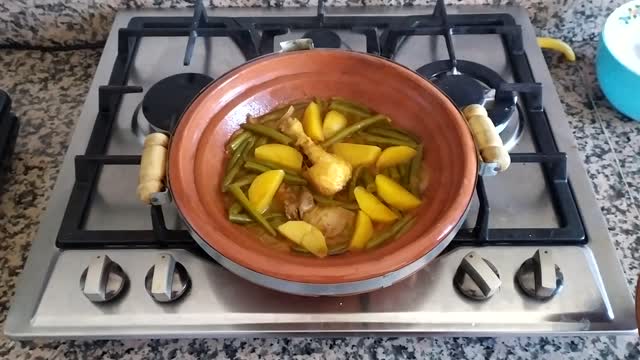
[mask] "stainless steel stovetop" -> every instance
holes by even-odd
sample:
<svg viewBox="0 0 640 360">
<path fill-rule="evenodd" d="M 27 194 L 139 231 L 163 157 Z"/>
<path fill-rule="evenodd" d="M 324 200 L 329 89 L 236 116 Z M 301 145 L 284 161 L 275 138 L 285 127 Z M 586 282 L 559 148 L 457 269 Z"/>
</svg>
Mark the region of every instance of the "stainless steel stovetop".
<svg viewBox="0 0 640 360">
<path fill-rule="evenodd" d="M 98 87 L 107 84 L 116 59 L 119 29 L 125 27 L 133 17 L 155 16 L 159 17 L 192 16 L 192 11 L 175 9 L 123 11 L 117 15 L 53 193 L 17 287 L 17 291 L 6 322 L 5 333 L 12 338 L 95 338 L 272 336 L 279 335 L 445 334 L 462 335 L 535 334 L 557 335 L 593 333 L 628 334 L 635 332 L 634 308 L 624 277 L 562 108 L 534 34 L 534 30 L 524 9 L 509 7 L 447 7 L 448 14 L 510 13 L 522 27 L 524 46 L 535 80 L 542 84 L 542 100 L 558 149 L 568 155 L 567 171 L 588 239 L 586 245 L 510 246 L 457 246 L 408 279 L 375 292 L 356 296 L 307 298 L 279 293 L 253 285 L 226 270 L 207 257 L 184 250 L 144 248 L 116 249 L 58 249 L 55 240 L 75 181 L 74 156 L 84 154 L 98 111 Z M 144 37 L 140 41 L 127 82 L 147 88 L 169 75 L 186 72 L 205 73 L 215 78 L 246 60 L 231 40 L 223 37 L 197 38 L 190 66 L 182 66 L 186 39 L 173 37 Z M 558 218 L 539 164 L 517 163 L 502 176 L 484 179 L 491 202 L 491 227 L 496 228 L 516 227 L 539 228 L 558 226 L 563 220 Z M 85 228 L 99 230 L 152 228 L 148 208 L 135 200 L 138 166 L 110 166 L 103 169 L 86 217 Z M 538 250 L 546 250 L 563 274 L 564 282 L 559 293 L 546 302 L 533 299 L 520 290 L 515 280 L 516 270 Z M 453 277 L 464 256 L 472 251 L 491 262 L 498 269 L 502 283 L 497 293 L 484 302 L 467 299 L 453 286 Z M 130 281 L 123 292 L 111 302 L 93 303 L 81 290 L 80 277 L 90 263 L 106 256 L 119 265 Z M 183 264 L 192 287 L 178 301 L 166 303 L 154 301 L 145 288 L 145 276 L 164 254 Z M 494 70 L 509 82 L 514 78 L 499 35 L 454 35 L 457 58 L 478 62 Z M 142 147 L 139 136 L 131 130 L 131 117 L 145 93 L 124 96 L 107 150 L 110 155 L 140 154 Z M 442 36 L 408 37 L 393 59 L 413 69 L 433 61 L 448 58 Z M 326 17 L 379 15 L 398 16 L 429 14 L 432 8 L 328 8 Z M 314 15 L 316 9 L 215 9 L 215 16 L 291 16 Z M 367 51 L 363 35 L 340 31 L 343 46 L 359 51 Z M 529 124 L 524 123 L 522 136 L 511 152 L 535 152 Z M 175 209 L 165 205 L 164 212 L 168 228 L 183 228 Z M 276 42 L 302 36 L 302 30 L 276 37 Z M 476 198 L 466 221 L 475 220 L 478 209 Z"/>
</svg>

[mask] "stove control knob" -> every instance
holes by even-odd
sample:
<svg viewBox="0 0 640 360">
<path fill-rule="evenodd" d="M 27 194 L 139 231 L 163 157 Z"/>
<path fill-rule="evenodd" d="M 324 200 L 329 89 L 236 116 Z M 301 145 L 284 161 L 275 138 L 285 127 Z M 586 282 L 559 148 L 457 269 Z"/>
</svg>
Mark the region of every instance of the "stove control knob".
<svg viewBox="0 0 640 360">
<path fill-rule="evenodd" d="M 482 257 L 477 253 L 473 251 L 465 256 L 458 268 L 454 277 L 454 283 L 457 289 L 464 295 L 475 300 L 485 300 L 489 298 L 498 291 L 501 285 L 500 275 L 496 267 L 490 262 Z"/>
<path fill-rule="evenodd" d="M 145 278 L 145 287 L 150 296 L 157 302 L 171 302 L 176 300 L 182 296 L 190 287 L 190 279 L 185 267 L 174 259 L 172 255 L 164 253 L 159 255 L 154 265 L 149 270 Z"/>
<path fill-rule="evenodd" d="M 562 288 L 564 280 L 563 275 L 559 267 L 553 262 L 551 250 L 544 249 L 537 250 L 533 256 L 525 261 L 520 267 L 516 274 L 516 279 L 519 286 L 528 296 L 541 300 L 546 300 L 552 297 Z"/>
<path fill-rule="evenodd" d="M 80 287 L 86 297 L 92 302 L 101 303 L 110 301 L 114 299 L 124 292 L 128 284 L 128 278 L 121 267 L 115 262 L 105 255 L 100 255 L 92 258 L 90 264 L 83 272 L 80 279 Z"/>
</svg>

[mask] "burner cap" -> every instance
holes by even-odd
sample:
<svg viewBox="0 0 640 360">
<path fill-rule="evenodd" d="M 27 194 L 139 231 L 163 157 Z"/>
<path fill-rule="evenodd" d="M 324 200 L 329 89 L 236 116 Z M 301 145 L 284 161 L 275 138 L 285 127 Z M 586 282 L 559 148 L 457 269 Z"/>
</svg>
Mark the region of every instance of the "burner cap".
<svg viewBox="0 0 640 360">
<path fill-rule="evenodd" d="M 460 74 L 451 74 L 451 62 L 447 60 L 441 60 L 423 66 L 416 71 L 421 75 L 432 81 L 445 93 L 450 97 L 459 108 L 472 104 L 484 104 L 486 95 L 491 89 L 495 89 L 495 99 L 487 110 L 490 117 L 499 131 L 505 128 L 508 122 L 512 117 L 516 107 L 516 96 L 512 94 L 504 94 L 499 92 L 500 86 L 506 82 L 500 75 L 483 65 L 465 60 L 458 60 L 456 69 Z"/>
<path fill-rule="evenodd" d="M 311 38 L 316 48 L 340 48 L 342 43 L 341 37 L 334 32 L 330 30 L 322 29 L 316 30 L 311 30 L 307 32 L 303 35 L 303 38 Z"/>
<path fill-rule="evenodd" d="M 157 130 L 172 131 L 179 118 L 190 103 L 203 88 L 210 83 L 214 79 L 207 75 L 196 73 L 183 73 L 170 76 L 161 80 L 149 88 L 142 101 L 142 112 L 147 121 Z"/>
</svg>

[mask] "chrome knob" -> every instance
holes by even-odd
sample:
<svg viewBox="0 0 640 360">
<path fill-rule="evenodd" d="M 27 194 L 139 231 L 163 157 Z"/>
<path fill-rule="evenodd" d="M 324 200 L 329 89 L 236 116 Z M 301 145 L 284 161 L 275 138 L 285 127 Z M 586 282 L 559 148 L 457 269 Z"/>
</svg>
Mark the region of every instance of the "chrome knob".
<svg viewBox="0 0 640 360">
<path fill-rule="evenodd" d="M 154 264 L 149 270 L 145 278 L 145 287 L 150 296 L 157 302 L 171 302 L 176 300 L 182 296 L 190 287 L 190 279 L 186 270 L 183 265 L 175 260 L 171 254 L 160 254 Z"/>
<path fill-rule="evenodd" d="M 80 278 L 80 287 L 84 294 L 90 301 L 99 303 L 111 301 L 123 292 L 128 284 L 128 278 L 121 267 L 115 262 L 105 255 L 100 255 L 92 258 L 90 264 L 83 272 Z"/>
<path fill-rule="evenodd" d="M 534 255 L 523 263 L 518 270 L 516 274 L 516 280 L 520 288 L 529 296 L 541 300 L 545 300 L 552 297 L 562 288 L 564 281 L 563 275 L 559 267 L 553 262 L 551 250 L 545 249 L 535 251 Z"/>
<path fill-rule="evenodd" d="M 477 253 L 473 251 L 465 256 L 458 268 L 454 277 L 454 283 L 456 288 L 464 295 L 475 300 L 485 300 L 489 298 L 497 292 L 501 285 L 500 275 L 496 267 L 490 262 L 482 257 Z"/>
</svg>

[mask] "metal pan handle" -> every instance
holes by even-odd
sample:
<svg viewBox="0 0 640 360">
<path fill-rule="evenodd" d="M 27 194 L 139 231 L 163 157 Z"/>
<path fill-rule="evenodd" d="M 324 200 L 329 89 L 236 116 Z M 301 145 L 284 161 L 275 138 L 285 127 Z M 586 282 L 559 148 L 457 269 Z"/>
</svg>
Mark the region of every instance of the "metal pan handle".
<svg viewBox="0 0 640 360">
<path fill-rule="evenodd" d="M 165 202 L 167 194 L 165 182 L 166 172 L 168 157 L 168 148 L 169 138 L 166 134 L 160 133 L 153 133 L 145 136 L 144 147 L 142 153 L 140 165 L 137 192 L 138 197 L 144 204 L 161 204 Z"/>
<path fill-rule="evenodd" d="M 480 154 L 481 164 L 480 174 L 484 176 L 489 175 L 495 175 L 506 170 L 510 166 L 511 162 L 509 154 L 502 141 L 497 130 L 489 116 L 486 110 L 482 105 L 474 104 L 464 107 L 463 113 L 468 123 Z"/>
</svg>

